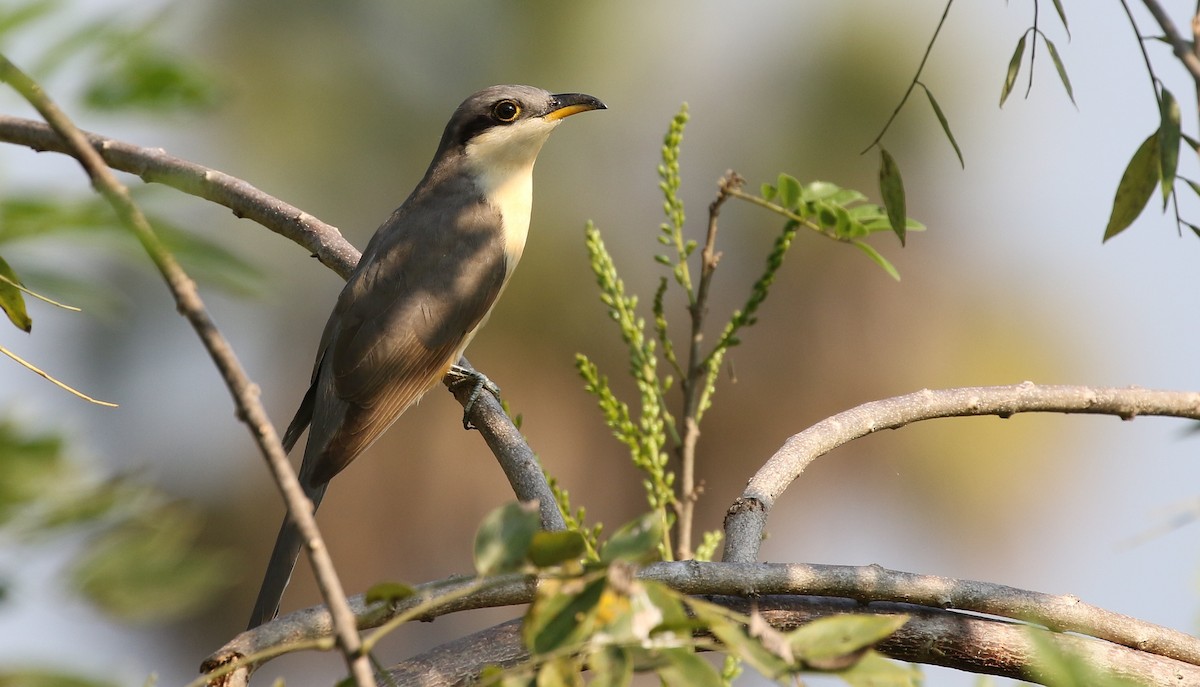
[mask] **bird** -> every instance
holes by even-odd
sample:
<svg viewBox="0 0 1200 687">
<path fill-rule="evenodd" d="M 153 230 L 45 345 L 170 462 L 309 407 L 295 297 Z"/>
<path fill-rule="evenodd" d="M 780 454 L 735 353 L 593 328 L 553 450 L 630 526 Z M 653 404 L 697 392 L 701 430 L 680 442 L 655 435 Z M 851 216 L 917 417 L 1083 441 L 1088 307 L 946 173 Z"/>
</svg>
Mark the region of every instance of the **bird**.
<svg viewBox="0 0 1200 687">
<path fill-rule="evenodd" d="M 289 453 L 307 427 L 309 431 L 298 479 L 316 511 L 331 479 L 379 438 L 414 403 L 449 373 L 490 313 L 523 253 L 530 222 L 533 166 L 544 142 L 565 117 L 586 111 L 608 109 L 599 99 L 583 93 L 553 93 L 532 86 L 502 85 L 485 88 L 466 98 L 452 114 L 425 175 L 407 198 L 374 233 L 338 297 L 321 337 L 309 387 L 281 442 Z M 292 519 L 284 517 L 249 624 L 250 630 L 274 618 L 304 542 Z"/>
</svg>

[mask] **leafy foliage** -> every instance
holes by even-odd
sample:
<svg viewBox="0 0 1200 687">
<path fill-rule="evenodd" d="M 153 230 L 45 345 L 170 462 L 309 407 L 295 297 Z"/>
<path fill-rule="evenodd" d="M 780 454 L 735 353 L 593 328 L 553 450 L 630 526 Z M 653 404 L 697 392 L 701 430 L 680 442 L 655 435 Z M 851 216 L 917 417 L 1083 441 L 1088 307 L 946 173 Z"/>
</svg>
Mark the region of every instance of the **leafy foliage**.
<svg viewBox="0 0 1200 687">
<path fill-rule="evenodd" d="M 199 543 L 202 522 L 197 511 L 129 478 L 96 482 L 87 476 L 83 467 L 67 457 L 64 439 L 54 434 L 25 434 L 11 421 L 0 421 L 0 526 L 28 544 L 83 530 L 89 533 L 83 549 L 70 565 L 70 581 L 86 598 L 110 614 L 123 619 L 142 622 L 178 619 L 204 606 L 229 585 L 234 564 L 228 553 Z"/>
</svg>

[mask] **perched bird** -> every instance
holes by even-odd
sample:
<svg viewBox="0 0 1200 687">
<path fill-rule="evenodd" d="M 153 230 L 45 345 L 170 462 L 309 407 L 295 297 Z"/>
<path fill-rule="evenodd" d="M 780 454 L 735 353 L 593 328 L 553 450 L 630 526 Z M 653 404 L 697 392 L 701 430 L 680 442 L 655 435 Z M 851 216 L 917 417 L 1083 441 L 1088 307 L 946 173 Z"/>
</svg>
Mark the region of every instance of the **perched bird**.
<svg viewBox="0 0 1200 687">
<path fill-rule="evenodd" d="M 449 372 L 488 315 L 522 254 L 530 221 L 533 165 L 543 143 L 565 116 L 606 107 L 600 100 L 586 94 L 554 94 L 529 86 L 505 85 L 489 87 L 467 98 L 452 115 L 424 177 L 400 207 L 376 231 L 339 296 L 321 337 L 310 386 L 282 441 L 289 452 L 307 426 L 310 430 L 298 478 L 316 509 L 331 479 L 367 448 L 405 411 Z M 290 518 L 284 518 L 249 625 L 251 629 L 274 618 L 302 546 L 302 537 Z"/>
</svg>

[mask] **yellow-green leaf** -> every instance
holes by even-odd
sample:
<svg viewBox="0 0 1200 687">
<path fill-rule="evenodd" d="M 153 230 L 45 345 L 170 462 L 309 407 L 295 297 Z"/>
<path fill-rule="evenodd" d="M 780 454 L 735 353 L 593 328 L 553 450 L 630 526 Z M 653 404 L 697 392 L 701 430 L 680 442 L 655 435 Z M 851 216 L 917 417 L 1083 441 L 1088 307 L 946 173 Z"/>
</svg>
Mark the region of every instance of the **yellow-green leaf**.
<svg viewBox="0 0 1200 687">
<path fill-rule="evenodd" d="M 5 313 L 13 325 L 26 332 L 31 331 L 31 319 L 27 313 L 23 294 L 17 287 L 21 283 L 9 264 L 2 258 L 0 258 L 0 298 L 0 307 Z"/>
<path fill-rule="evenodd" d="M 586 549 L 586 544 L 582 535 L 576 531 L 560 531 L 552 532 L 540 530 L 534 533 L 528 552 L 528 558 L 536 567 L 547 567 L 555 565 L 582 557 Z"/>
<path fill-rule="evenodd" d="M 1021 37 L 1010 60 L 1003 85 L 1000 100 L 1000 106 L 1002 107 L 1012 90 L 1019 71 L 1021 62 L 1025 48 L 1027 34 Z"/>
<path fill-rule="evenodd" d="M 1063 63 L 1054 43 L 1048 39 L 1044 39 L 1059 77 L 1072 103 L 1076 105 L 1073 95 L 1073 89 L 1070 82 Z"/>
<path fill-rule="evenodd" d="M 1127 229 L 1141 213 L 1152 195 L 1160 177 L 1158 130 L 1143 141 L 1131 159 L 1122 176 L 1115 194 L 1111 215 L 1102 240 L 1106 241 Z"/>
</svg>

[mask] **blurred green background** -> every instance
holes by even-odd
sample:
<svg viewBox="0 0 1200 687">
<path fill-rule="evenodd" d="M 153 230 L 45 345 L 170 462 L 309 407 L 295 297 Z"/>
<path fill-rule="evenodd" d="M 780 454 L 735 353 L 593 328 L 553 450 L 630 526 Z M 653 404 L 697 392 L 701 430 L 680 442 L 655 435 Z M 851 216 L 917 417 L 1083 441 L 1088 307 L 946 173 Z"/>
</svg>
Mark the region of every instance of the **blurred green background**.
<svg viewBox="0 0 1200 687">
<path fill-rule="evenodd" d="M 222 169 L 335 225 L 360 248 L 423 174 L 448 115 L 468 93 L 499 82 L 595 94 L 611 109 L 567 121 L 539 157 L 531 234 L 523 263 L 468 357 L 499 384 L 544 463 L 594 521 L 615 527 L 642 509 L 641 483 L 573 371 L 573 355 L 584 351 L 616 380 L 627 365 L 616 332 L 597 298 L 581 240 L 587 219 L 599 225 L 629 287 L 648 302 L 662 268 L 652 261 L 662 211 L 656 173 L 662 134 L 683 101 L 691 108 L 681 164 L 691 232 L 699 240 L 717 177 L 732 167 L 756 186 L 782 171 L 866 191 L 876 199 L 877 154 L 860 155 L 899 101 L 944 6 L 938 1 L 509 3 L 249 0 L 178 4 L 78 0 L 0 46 L 18 65 L 36 62 L 50 42 L 95 18 L 147 29 L 155 44 L 196 67 L 214 90 L 201 109 L 133 114 L 87 108 L 79 101 L 94 64 L 75 59 L 45 83 L 83 127 Z M 1042 18 L 1072 73 L 1078 109 L 1071 105 L 1043 54 L 1030 96 L 996 104 L 1012 46 L 1032 20 L 1030 7 L 993 2 L 956 5 L 923 78 L 944 107 L 967 160 L 962 170 L 923 97 L 914 97 L 884 141 L 904 170 L 910 214 L 930 227 L 902 249 L 886 236 L 873 241 L 904 275 L 898 284 L 854 249 L 801 235 L 756 326 L 734 351 L 704 429 L 698 467 L 706 488 L 697 526 L 714 530 L 750 475 L 788 436 L 838 410 L 920 388 L 1037 382 L 1189 388 L 1200 386 L 1195 359 L 1198 243 L 1153 214 L 1105 247 L 1100 240 L 1123 164 L 1158 121 L 1139 55 L 1118 4 L 1068 8 L 1073 40 Z M 0 567 L 11 588 L 0 610 L 0 665 L 52 665 L 135 685 L 155 671 L 162 685 L 189 680 L 200 660 L 243 627 L 282 513 L 281 502 L 201 347 L 144 261 L 81 233 L 5 247 L 3 255 L 33 287 L 53 292 L 54 274 L 68 273 L 88 288 L 63 287 L 88 310 L 80 316 L 33 305 L 34 334 L 7 331 L 0 342 L 86 391 L 121 404 L 117 411 L 88 406 L 9 363 L 0 364 L 0 409 L 28 428 L 65 431 L 73 454 L 99 473 L 128 472 L 201 505 L 209 516 L 197 537 L 220 550 L 233 581 L 207 610 L 166 625 L 116 623 L 67 592 L 61 569 L 70 546 L 0 549 Z M 772 516 L 763 560 L 866 564 L 1077 594 L 1086 601 L 1191 632 L 1195 614 L 1196 528 L 1178 530 L 1131 548 L 1122 543 L 1156 525 L 1171 506 L 1194 498 L 1199 471 L 1178 421 L 1026 416 L 933 422 L 867 438 L 819 460 L 783 497 Z M 346 588 L 359 591 L 380 580 L 424 581 L 470 570 L 470 534 L 483 515 L 512 496 L 481 440 L 459 426 L 460 409 L 437 390 L 333 483 L 319 518 Z M 209 263 L 203 294 L 280 426 L 287 423 L 306 386 L 317 338 L 342 282 L 297 246 L 207 203 L 153 188 L 144 201 L 163 218 L 233 252 L 255 270 L 229 285 Z M 711 322 L 742 303 L 780 224 L 746 204 L 723 211 Z M 0 189 L 82 198 L 87 183 L 69 158 L 0 146 Z M 384 650 L 390 661 L 514 615 L 512 610 L 445 618 L 399 633 Z M 276 660 L 264 671 L 303 685 L 335 680 L 343 668 L 333 655 Z M 284 601 L 284 611 L 318 602 L 303 563 Z M 930 684 L 969 684 L 970 676 L 934 672 Z M 4 92 L 3 112 L 30 116 L 28 107 Z M 676 299 L 673 320 L 682 333 L 685 314 Z"/>
</svg>

